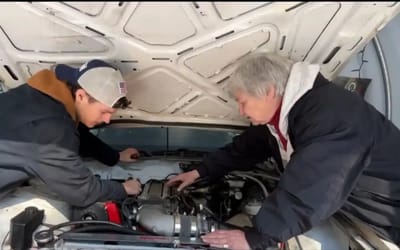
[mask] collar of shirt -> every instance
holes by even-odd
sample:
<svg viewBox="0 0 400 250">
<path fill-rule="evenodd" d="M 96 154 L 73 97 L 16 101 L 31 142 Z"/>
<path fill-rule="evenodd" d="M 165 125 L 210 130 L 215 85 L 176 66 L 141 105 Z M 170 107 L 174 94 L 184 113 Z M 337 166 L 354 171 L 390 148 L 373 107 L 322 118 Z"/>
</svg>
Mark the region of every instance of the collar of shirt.
<svg viewBox="0 0 400 250">
<path fill-rule="evenodd" d="M 280 104 L 277 110 L 272 118 L 268 124 L 273 126 L 277 132 L 278 135 L 280 140 L 282 143 L 284 149 L 286 150 L 287 145 L 287 141 L 284 137 L 279 128 L 279 119 L 281 111 L 282 104 Z"/>
</svg>

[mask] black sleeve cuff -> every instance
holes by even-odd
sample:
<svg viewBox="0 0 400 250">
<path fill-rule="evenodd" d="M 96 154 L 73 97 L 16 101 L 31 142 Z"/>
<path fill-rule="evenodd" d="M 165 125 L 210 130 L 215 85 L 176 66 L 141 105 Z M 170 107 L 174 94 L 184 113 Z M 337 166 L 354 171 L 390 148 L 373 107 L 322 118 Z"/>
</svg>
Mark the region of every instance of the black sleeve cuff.
<svg viewBox="0 0 400 250">
<path fill-rule="evenodd" d="M 262 237 L 264 236 L 260 233 L 254 228 L 250 228 L 250 229 L 245 231 L 245 236 L 248 243 L 251 249 L 254 250 L 274 249 L 278 249 L 278 242 L 270 238 Z"/>
<path fill-rule="evenodd" d="M 208 170 L 206 166 L 205 167 L 204 163 L 200 165 L 195 167 L 195 170 L 197 170 L 200 176 L 200 178 L 207 177 L 208 175 Z"/>
<path fill-rule="evenodd" d="M 114 150 L 114 158 L 113 160 L 111 156 L 110 158 L 110 162 L 107 164 L 106 162 L 106 165 L 112 166 L 116 165 L 119 161 L 120 159 L 120 155 L 118 151 Z"/>
</svg>

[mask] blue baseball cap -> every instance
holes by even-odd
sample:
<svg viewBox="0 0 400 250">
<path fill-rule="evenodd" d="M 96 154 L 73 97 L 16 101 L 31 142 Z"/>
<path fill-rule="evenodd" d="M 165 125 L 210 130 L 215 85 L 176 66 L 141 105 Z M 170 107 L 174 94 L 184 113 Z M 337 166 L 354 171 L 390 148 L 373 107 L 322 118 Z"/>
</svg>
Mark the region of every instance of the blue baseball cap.
<svg viewBox="0 0 400 250">
<path fill-rule="evenodd" d="M 95 59 L 87 62 L 79 68 L 74 68 L 64 64 L 60 64 L 55 67 L 55 73 L 58 79 L 69 83 L 70 84 L 76 84 L 83 88 L 89 95 L 98 101 L 112 108 L 116 102 L 127 94 L 127 88 L 126 83 L 122 76 L 121 72 L 116 68 L 102 60 Z"/>
</svg>

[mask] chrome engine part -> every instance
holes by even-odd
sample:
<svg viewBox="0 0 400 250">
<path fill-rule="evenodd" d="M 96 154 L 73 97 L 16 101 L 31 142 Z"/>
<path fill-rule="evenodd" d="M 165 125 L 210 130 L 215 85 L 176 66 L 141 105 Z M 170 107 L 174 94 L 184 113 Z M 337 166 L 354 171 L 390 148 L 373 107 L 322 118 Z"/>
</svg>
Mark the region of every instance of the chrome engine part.
<svg viewBox="0 0 400 250">
<path fill-rule="evenodd" d="M 199 214 L 196 216 L 192 216 L 176 214 L 166 214 L 161 206 L 148 205 L 144 205 L 139 209 L 137 216 L 137 222 L 143 227 L 147 230 L 153 233 L 160 235 L 172 236 L 177 235 L 185 237 L 195 236 L 199 236 L 205 233 L 213 231 L 217 228 L 217 223 L 208 220 L 206 216 Z"/>
<path fill-rule="evenodd" d="M 133 246 L 141 246 L 137 249 L 165 247 L 176 248 L 187 246 L 193 249 L 203 249 L 208 246 L 202 241 L 200 236 L 219 229 L 236 229 L 245 226 L 252 226 L 250 218 L 256 214 L 268 192 L 273 189 L 274 180 L 265 174 L 252 174 L 232 173 L 213 185 L 205 180 L 199 180 L 178 193 L 176 187 L 166 187 L 166 179 L 161 180 L 149 179 L 143 186 L 141 194 L 136 197 L 129 197 L 121 202 L 114 202 L 117 209 L 113 211 L 120 215 L 120 222 L 116 224 L 111 219 L 111 214 L 103 221 L 101 216 L 106 208 L 104 203 L 97 203 L 90 207 L 83 210 L 76 219 L 64 224 L 57 225 L 36 235 L 41 236 L 50 234 L 54 237 L 45 243 L 37 241 L 44 237 L 35 237 L 36 242 L 44 247 L 55 247 L 57 250 L 78 242 L 81 247 L 83 242 L 87 242 L 94 249 L 103 244 L 108 246 L 129 244 Z M 57 235 L 55 230 L 64 226 L 74 225 L 70 230 Z M 91 216 L 86 216 L 89 210 Z"/>
<path fill-rule="evenodd" d="M 172 236 L 177 235 L 185 237 L 194 236 L 198 236 L 205 233 L 210 232 L 218 228 L 218 223 L 215 221 L 210 219 L 205 212 L 203 203 L 196 203 L 184 193 L 179 193 L 168 187 L 163 182 L 155 181 L 149 181 L 145 186 L 142 193 L 138 198 L 138 207 L 134 209 L 135 219 L 138 224 L 148 231 L 158 235 Z"/>
<path fill-rule="evenodd" d="M 216 185 L 197 186 L 195 185 L 178 192 L 175 187 L 167 187 L 164 181 L 154 180 L 150 180 L 144 185 L 143 192 L 139 195 L 134 203 L 128 209 L 122 208 L 126 211 L 130 211 L 131 225 L 137 225 L 141 228 L 156 235 L 188 237 L 196 237 L 223 228 L 232 228 L 232 226 L 223 222 L 239 212 L 251 217 L 256 214 L 261 205 L 264 196 L 255 196 L 251 194 L 256 188 L 260 188 L 252 182 L 248 182 L 234 174 Z"/>
</svg>

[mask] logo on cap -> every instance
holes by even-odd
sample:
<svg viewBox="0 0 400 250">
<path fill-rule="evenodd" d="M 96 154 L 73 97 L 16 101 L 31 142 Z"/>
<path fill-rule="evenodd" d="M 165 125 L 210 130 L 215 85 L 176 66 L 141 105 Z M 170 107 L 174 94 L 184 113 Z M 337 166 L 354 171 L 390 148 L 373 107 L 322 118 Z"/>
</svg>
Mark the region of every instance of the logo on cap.
<svg viewBox="0 0 400 250">
<path fill-rule="evenodd" d="M 119 82 L 119 88 L 120 94 L 126 95 L 127 93 L 127 86 L 126 82 Z"/>
<path fill-rule="evenodd" d="M 89 62 L 87 62 L 82 65 L 81 66 L 79 69 L 80 72 L 84 70 L 88 65 Z"/>
</svg>

